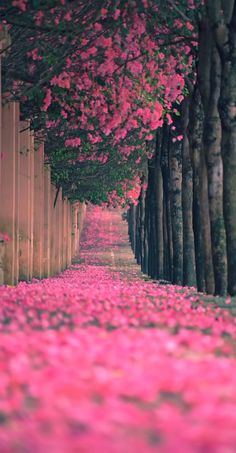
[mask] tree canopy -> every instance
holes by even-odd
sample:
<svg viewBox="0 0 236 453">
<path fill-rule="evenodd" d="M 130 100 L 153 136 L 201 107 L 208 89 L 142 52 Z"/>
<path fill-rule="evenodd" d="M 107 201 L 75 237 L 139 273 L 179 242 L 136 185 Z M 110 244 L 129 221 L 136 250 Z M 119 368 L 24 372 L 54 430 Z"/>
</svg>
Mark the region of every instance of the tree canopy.
<svg viewBox="0 0 236 453">
<path fill-rule="evenodd" d="M 173 113 L 178 115 L 178 107 L 187 93 L 189 80 L 193 80 L 197 45 L 197 20 L 201 10 L 201 2 L 188 0 L 160 2 L 155 0 L 109 1 L 69 1 L 63 0 L 39 1 L 14 0 L 9 4 L 8 0 L 1 2 L 0 19 L 2 24 L 6 24 L 11 37 L 11 43 L 3 62 L 3 89 L 11 98 L 20 100 L 22 119 L 30 119 L 32 128 L 45 143 L 47 158 L 52 167 L 54 180 L 57 186 L 62 186 L 64 193 L 72 199 L 86 199 L 96 202 L 107 201 L 116 189 L 120 199 L 124 198 L 144 169 L 146 161 L 153 153 L 155 146 L 150 147 L 148 142 L 154 142 L 156 130 L 163 125 L 163 120 L 171 125 Z M 181 140 L 183 135 L 177 134 L 173 125 L 171 129 L 173 141 Z"/>
</svg>

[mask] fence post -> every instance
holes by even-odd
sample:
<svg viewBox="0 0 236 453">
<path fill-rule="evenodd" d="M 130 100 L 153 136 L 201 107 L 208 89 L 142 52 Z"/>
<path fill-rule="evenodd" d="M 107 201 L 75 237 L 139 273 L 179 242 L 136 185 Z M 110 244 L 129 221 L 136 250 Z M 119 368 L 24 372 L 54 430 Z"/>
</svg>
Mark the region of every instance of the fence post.
<svg viewBox="0 0 236 453">
<path fill-rule="evenodd" d="M 72 206 L 72 222 L 71 241 L 71 253 L 73 259 L 76 253 L 78 237 L 78 205 L 79 204 L 75 203 Z"/>
<path fill-rule="evenodd" d="M 55 228 L 55 273 L 60 273 L 60 272 L 62 268 L 62 257 L 63 255 L 62 251 L 63 235 L 63 225 L 62 221 L 63 219 L 62 198 L 62 189 L 60 188 L 58 192 L 58 194 L 55 209 L 55 217 L 56 221 Z"/>
<path fill-rule="evenodd" d="M 4 51 L 10 43 L 10 36 L 5 25 L 1 24 L 0 37 L 0 206 L 2 206 L 1 199 L 1 188 L 2 162 L 3 153 L 2 152 L 2 79 L 1 68 L 2 58 L 4 55 Z M 0 220 L 0 285 L 4 284 L 4 267 L 5 249 L 6 243 L 5 236 L 1 234 L 2 233 L 1 228 L 1 220 Z M 0 219 L 1 219 L 1 214 L 0 215 Z"/>
<path fill-rule="evenodd" d="M 56 195 L 56 189 L 51 183 L 51 191 L 50 189 L 51 195 L 51 225 L 50 246 L 50 275 L 54 275 L 57 273 L 56 260 L 56 232 L 56 205 L 54 208 L 54 204 Z"/>
<path fill-rule="evenodd" d="M 35 152 L 34 169 L 34 234 L 33 245 L 34 243 L 33 252 L 33 277 L 38 278 L 43 278 L 43 261 L 44 229 L 44 145 L 45 144 L 41 143 Z"/>
<path fill-rule="evenodd" d="M 80 242 L 81 234 L 83 227 L 84 219 L 86 211 L 86 206 L 85 202 L 79 202 L 78 205 L 78 216 L 77 214 L 78 219 L 77 242 L 77 248 L 76 253 L 79 254 L 80 246 Z"/>
<path fill-rule="evenodd" d="M 2 142 L 1 151 L 2 155 L 1 164 L 1 189 L 0 232 L 8 234 L 9 240 L 6 244 L 5 257 L 3 258 L 4 280 L 6 284 L 15 285 L 18 281 L 18 265 L 19 251 L 18 216 L 19 212 L 18 195 L 18 176 L 19 142 L 18 138 L 19 134 L 19 104 L 14 102 L 3 105 L 2 114 Z"/>
<path fill-rule="evenodd" d="M 67 198 L 65 198 L 62 203 L 63 203 L 63 244 L 62 242 L 63 258 L 62 260 L 63 264 L 63 268 L 64 270 L 67 266 L 67 257 L 68 239 L 68 215 Z"/>
<path fill-rule="evenodd" d="M 19 181 L 20 179 L 19 188 L 19 279 L 29 281 L 31 277 L 30 273 L 31 245 L 31 181 L 33 177 L 31 173 L 31 141 L 29 129 L 30 125 L 29 121 L 20 122 L 20 145 L 19 168 Z"/>
<path fill-rule="evenodd" d="M 51 238 L 52 218 L 52 214 L 51 191 L 51 173 L 50 168 L 48 165 L 44 170 L 44 267 L 43 271 L 44 277 L 49 277 L 51 272 L 51 249 L 50 251 L 51 245 Z"/>
<path fill-rule="evenodd" d="M 67 252 L 67 266 L 69 266 L 71 265 L 72 253 L 72 206 L 70 202 L 68 201 L 67 200 L 68 208 L 68 214 L 67 218 L 68 226 L 68 233 Z"/>
</svg>

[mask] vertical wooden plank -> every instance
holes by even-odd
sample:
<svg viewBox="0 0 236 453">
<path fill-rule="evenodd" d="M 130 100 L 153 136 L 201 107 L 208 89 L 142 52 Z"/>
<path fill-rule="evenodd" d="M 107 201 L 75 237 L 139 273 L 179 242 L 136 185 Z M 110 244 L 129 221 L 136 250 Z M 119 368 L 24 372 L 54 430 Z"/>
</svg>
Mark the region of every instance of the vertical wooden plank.
<svg viewBox="0 0 236 453">
<path fill-rule="evenodd" d="M 2 110 L 2 144 L 1 151 L 2 155 L 1 192 L 0 228 L 0 232 L 9 234 L 9 240 L 6 244 L 6 251 L 3 263 L 4 271 L 4 279 L 5 283 L 12 285 L 16 284 L 18 279 L 17 271 L 18 267 L 18 198 L 17 192 L 18 186 L 18 163 L 17 134 L 16 132 L 18 127 L 19 116 L 19 105 L 15 102 L 5 104 Z"/>
<path fill-rule="evenodd" d="M 62 189 L 60 189 L 58 199 L 58 238 L 59 242 L 58 243 L 58 251 L 59 249 L 58 258 L 58 273 L 60 273 L 63 268 L 63 204 L 62 193 Z"/>
<path fill-rule="evenodd" d="M 44 236 L 43 232 L 44 228 L 44 145 L 41 143 L 35 152 L 34 158 L 34 237 L 33 244 L 34 242 L 33 259 L 33 276 L 36 278 L 43 278 L 43 262 L 44 240 Z"/>
<path fill-rule="evenodd" d="M 68 212 L 67 199 L 66 197 L 63 201 L 63 242 L 62 246 L 63 252 L 63 268 L 64 270 L 67 266 L 67 258 L 68 240 Z"/>
<path fill-rule="evenodd" d="M 34 135 L 32 131 L 30 133 L 30 260 L 29 275 L 29 279 L 31 280 L 33 276 L 33 261 L 34 247 L 34 243 L 33 239 L 34 237 L 34 153 L 35 155 L 34 148 Z"/>
<path fill-rule="evenodd" d="M 72 253 L 72 206 L 70 202 L 68 200 L 68 214 L 67 218 L 68 226 L 68 233 L 67 250 L 67 267 L 71 265 Z"/>
<path fill-rule="evenodd" d="M 50 261 L 51 257 L 51 233 L 52 213 L 51 190 L 51 176 L 50 167 L 46 166 L 44 170 L 44 272 L 44 277 L 49 277 L 51 270 L 51 265 Z"/>
<path fill-rule="evenodd" d="M 62 259 L 63 251 L 62 253 L 63 233 L 63 218 L 62 197 L 62 189 L 60 189 L 58 193 L 57 199 L 55 207 L 55 272 L 58 273 L 61 271 L 62 267 Z"/>
<path fill-rule="evenodd" d="M 30 131 L 29 129 L 30 125 L 29 121 L 24 121 L 20 123 L 20 145 L 19 168 L 19 240 L 19 280 L 30 280 L 31 241 L 31 170 L 31 158 L 30 154 L 31 150 L 31 144 Z"/>
<path fill-rule="evenodd" d="M 20 106 L 18 101 L 15 106 L 15 141 L 16 163 L 16 175 L 15 188 L 16 192 L 15 196 L 16 200 L 16 204 L 15 227 L 16 231 L 15 252 L 15 271 L 14 269 L 15 277 L 15 283 L 17 283 L 19 279 L 19 257 L 20 253 L 19 248 L 19 200 L 20 170 Z"/>
<path fill-rule="evenodd" d="M 72 206 L 72 222 L 71 241 L 71 251 L 72 259 L 76 254 L 77 245 L 78 239 L 78 205 L 79 204 L 75 203 Z"/>
<path fill-rule="evenodd" d="M 86 204 L 83 202 L 79 202 L 78 205 L 78 212 L 77 216 L 78 220 L 78 226 L 77 241 L 78 239 L 77 245 L 76 252 L 77 256 L 79 254 L 80 246 L 80 242 L 81 234 L 83 227 L 84 220 L 86 212 Z"/>
<path fill-rule="evenodd" d="M 51 195 L 50 199 L 51 205 L 51 225 L 50 246 L 50 275 L 55 275 L 57 271 L 56 260 L 56 232 L 56 207 L 54 207 L 54 205 L 56 194 L 56 189 L 51 183 L 51 191 L 50 189 Z"/>
</svg>

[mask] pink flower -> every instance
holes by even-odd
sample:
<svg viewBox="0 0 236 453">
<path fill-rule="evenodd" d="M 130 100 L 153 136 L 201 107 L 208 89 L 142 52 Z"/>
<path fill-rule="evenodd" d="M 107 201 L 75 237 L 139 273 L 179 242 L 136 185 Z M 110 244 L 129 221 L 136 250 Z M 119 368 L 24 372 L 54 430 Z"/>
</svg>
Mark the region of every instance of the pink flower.
<svg viewBox="0 0 236 453">
<path fill-rule="evenodd" d="M 120 15 L 120 9 L 116 9 L 113 16 L 116 21 L 119 17 Z"/>
<path fill-rule="evenodd" d="M 51 104 L 52 100 L 52 93 L 50 88 L 48 88 L 46 92 L 46 95 L 44 99 L 44 104 L 41 110 L 46 112 Z"/>
<path fill-rule="evenodd" d="M 173 123 L 173 121 L 171 116 L 168 112 L 166 115 L 167 120 L 167 124 L 169 125 Z"/>
<path fill-rule="evenodd" d="M 102 8 L 101 11 L 101 15 L 103 19 L 106 18 L 108 11 L 106 8 Z"/>
<path fill-rule="evenodd" d="M 78 137 L 74 138 L 68 139 L 65 140 L 65 146 L 68 147 L 77 147 L 81 145 L 81 139 Z"/>
<path fill-rule="evenodd" d="M 98 22 L 97 21 L 94 25 L 94 27 L 95 31 L 100 32 L 102 29 L 102 25 Z"/>
<path fill-rule="evenodd" d="M 27 56 L 32 58 L 33 61 L 40 61 L 44 58 L 42 56 L 38 55 L 38 50 L 36 47 L 35 49 L 31 50 L 33 51 L 27 52 Z"/>
<path fill-rule="evenodd" d="M 60 87 L 61 88 L 71 89 L 70 88 L 70 78 L 69 74 L 64 71 L 59 76 L 55 76 L 50 80 L 51 85 L 55 85 Z"/>
<path fill-rule="evenodd" d="M 225 300 L 225 304 L 231 304 L 231 298 L 229 297 L 228 296 Z"/>
<path fill-rule="evenodd" d="M 26 10 L 27 4 L 26 5 L 26 0 L 13 0 L 12 2 L 12 6 L 16 6 L 23 12 L 27 11 Z"/>
</svg>

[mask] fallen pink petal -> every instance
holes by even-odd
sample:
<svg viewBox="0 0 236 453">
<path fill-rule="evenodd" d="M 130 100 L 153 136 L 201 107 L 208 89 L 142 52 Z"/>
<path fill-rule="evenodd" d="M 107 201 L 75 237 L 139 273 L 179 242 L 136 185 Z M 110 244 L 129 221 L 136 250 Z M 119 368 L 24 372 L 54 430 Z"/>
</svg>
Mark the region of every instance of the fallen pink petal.
<svg viewBox="0 0 236 453">
<path fill-rule="evenodd" d="M 121 212 L 94 207 L 89 209 L 82 240 L 80 261 L 56 277 L 31 283 L 20 283 L 15 287 L 0 287 L 1 321 L 0 443 L 2 452 L 89 452 L 93 450 L 108 452 L 172 452 L 177 444 L 180 452 L 234 452 L 236 443 L 236 367 L 235 350 L 236 328 L 235 318 L 225 309 L 218 309 L 217 315 L 211 304 L 204 303 L 192 290 L 145 280 L 134 261 L 128 243 L 126 223 L 121 219 Z"/>
</svg>

